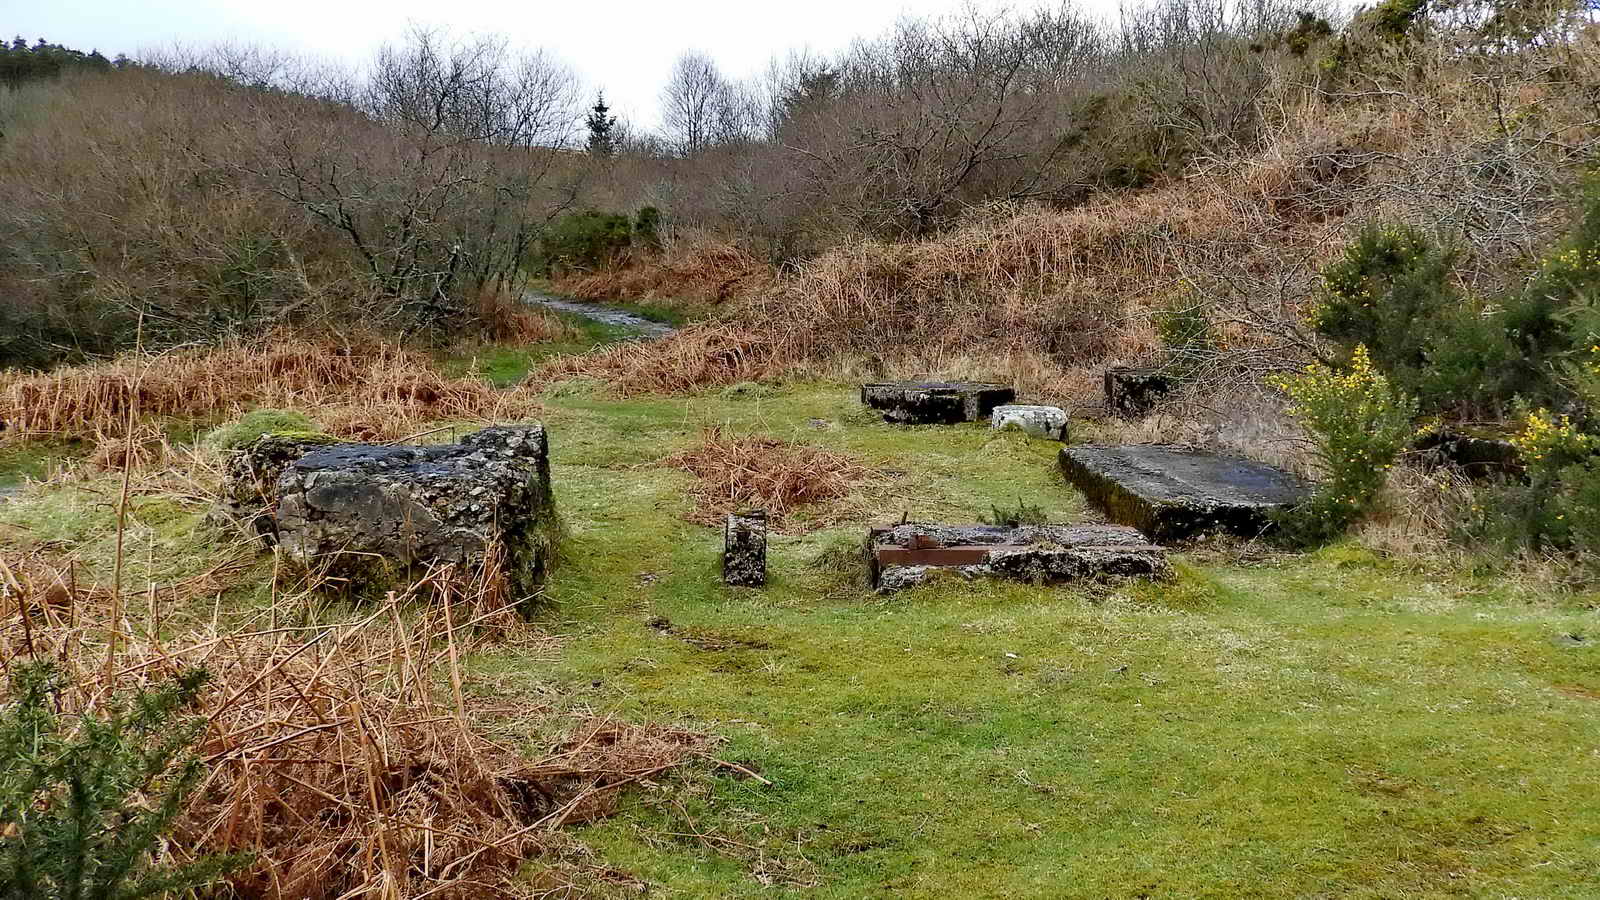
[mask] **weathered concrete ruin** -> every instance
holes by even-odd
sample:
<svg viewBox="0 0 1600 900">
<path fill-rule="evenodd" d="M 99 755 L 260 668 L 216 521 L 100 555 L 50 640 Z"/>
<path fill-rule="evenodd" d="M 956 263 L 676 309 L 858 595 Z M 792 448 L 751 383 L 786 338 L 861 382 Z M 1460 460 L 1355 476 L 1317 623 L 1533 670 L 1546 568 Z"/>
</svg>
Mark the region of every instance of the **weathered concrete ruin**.
<svg viewBox="0 0 1600 900">
<path fill-rule="evenodd" d="M 766 582 L 767 523 L 765 511 L 757 510 L 728 516 L 725 524 L 723 564 L 723 581 L 730 586 L 763 586 Z"/>
<path fill-rule="evenodd" d="M 225 493 L 260 505 L 231 500 L 258 532 L 279 542 L 284 559 L 299 569 L 349 574 L 357 581 L 371 581 L 384 571 L 453 563 L 471 568 L 491 564 L 517 596 L 532 594 L 550 562 L 556 528 L 550 482 L 546 433 L 541 425 L 492 427 L 465 436 L 458 445 L 388 446 L 318 441 L 305 445 L 267 435 L 242 454 Z"/>
<path fill-rule="evenodd" d="M 278 480 L 289 465 L 314 450 L 338 443 L 336 438 L 324 434 L 296 432 L 265 434 L 228 457 L 225 466 L 221 497 L 210 517 L 215 524 L 236 523 L 248 534 L 270 546 L 277 541 L 276 505 Z"/>
<path fill-rule="evenodd" d="M 1270 528 L 1272 513 L 1292 507 L 1309 496 L 1310 486 L 1298 478 L 1279 469 L 1247 459 L 1178 446 L 1132 445 L 1066 447 L 1058 456 L 1063 475 L 1114 522 L 1136 528 L 1158 544 L 1176 541 L 1214 528 L 1245 536 L 1257 536 Z"/>
<path fill-rule="evenodd" d="M 1149 413 L 1161 399 L 1175 387 L 1175 382 L 1170 376 L 1154 368 L 1111 367 L 1104 375 L 1104 386 L 1107 414 L 1131 419 L 1140 418 Z"/>
<path fill-rule="evenodd" d="M 885 421 L 898 424 L 950 424 L 979 421 L 989 416 L 994 408 L 1015 400 L 1015 391 L 1006 385 L 978 382 L 954 382 L 909 381 L 864 384 L 861 389 L 861 402 L 869 407 L 881 411 Z"/>
<path fill-rule="evenodd" d="M 992 412 L 991 425 L 996 429 L 1016 428 L 1029 436 L 1061 441 L 1066 441 L 1069 420 L 1066 412 L 1058 407 L 1042 405 L 1008 405 L 995 406 Z"/>
<path fill-rule="evenodd" d="M 1519 476 L 1526 470 L 1520 453 L 1512 442 L 1504 438 L 1471 433 L 1454 429 L 1431 430 L 1421 437 L 1413 446 L 1423 464 L 1431 467 L 1454 466 L 1470 478 L 1478 479 L 1496 476 Z"/>
<path fill-rule="evenodd" d="M 967 578 L 992 577 L 1032 584 L 1056 584 L 1087 579 L 1132 578 L 1162 579 L 1171 575 L 1165 549 L 1152 544 L 1134 529 L 1118 526 L 1023 525 L 1019 527 L 922 523 L 905 523 L 869 529 L 865 548 L 872 586 L 881 594 L 919 585 L 945 572 Z"/>
</svg>

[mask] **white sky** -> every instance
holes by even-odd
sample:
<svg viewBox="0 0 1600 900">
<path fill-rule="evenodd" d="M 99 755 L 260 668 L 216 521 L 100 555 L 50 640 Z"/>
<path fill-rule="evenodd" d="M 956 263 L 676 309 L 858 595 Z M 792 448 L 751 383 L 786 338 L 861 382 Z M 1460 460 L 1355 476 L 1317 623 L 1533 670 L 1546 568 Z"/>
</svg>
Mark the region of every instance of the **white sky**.
<svg viewBox="0 0 1600 900">
<path fill-rule="evenodd" d="M 39 37 L 86 51 L 96 48 L 108 57 L 172 43 L 205 44 L 226 40 L 267 45 L 351 63 L 364 62 L 377 45 L 398 39 L 411 24 L 448 27 L 457 34 L 499 33 L 521 48 L 545 47 L 574 68 L 590 89 L 603 88 L 614 111 L 647 128 L 656 124 L 656 97 L 673 61 L 683 50 L 696 49 L 710 54 L 729 77 L 744 78 L 758 73 L 772 55 L 797 47 L 827 53 L 846 47 L 853 38 L 876 35 L 902 14 L 940 15 L 974 2 L 979 9 L 1037 6 L 1042 0 L 745 0 L 509 0 L 69 0 L 0 0 L 0 30 L 6 40 L 19 33 L 31 43 Z M 1106 9 L 1113 0 L 1085 0 L 1089 10 Z"/>
</svg>

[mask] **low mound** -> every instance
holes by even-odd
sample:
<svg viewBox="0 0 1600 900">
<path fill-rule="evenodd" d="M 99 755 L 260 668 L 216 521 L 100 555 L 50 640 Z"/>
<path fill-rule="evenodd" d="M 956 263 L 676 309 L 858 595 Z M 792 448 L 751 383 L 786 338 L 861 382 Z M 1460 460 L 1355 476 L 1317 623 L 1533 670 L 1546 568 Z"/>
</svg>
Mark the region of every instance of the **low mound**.
<svg viewBox="0 0 1600 900">
<path fill-rule="evenodd" d="M 780 525 L 800 506 L 835 505 L 847 498 L 854 487 L 874 473 L 846 454 L 763 436 L 735 436 L 718 427 L 706 429 L 697 445 L 666 458 L 663 463 L 696 476 L 697 482 L 690 492 L 696 504 L 689 519 L 704 524 L 720 524 L 729 513 L 750 509 L 764 509 L 775 526 Z"/>
</svg>

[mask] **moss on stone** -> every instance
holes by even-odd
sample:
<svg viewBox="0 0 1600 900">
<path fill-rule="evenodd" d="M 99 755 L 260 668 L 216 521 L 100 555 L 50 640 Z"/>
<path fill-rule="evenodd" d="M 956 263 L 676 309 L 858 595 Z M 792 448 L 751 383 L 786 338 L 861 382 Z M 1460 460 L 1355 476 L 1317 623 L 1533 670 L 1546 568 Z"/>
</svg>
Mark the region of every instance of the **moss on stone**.
<svg viewBox="0 0 1600 900">
<path fill-rule="evenodd" d="M 265 408 L 250 411 L 234 422 L 220 426 L 210 431 L 203 439 L 203 444 L 221 450 L 240 450 L 265 435 L 270 434 L 302 440 L 332 442 L 337 439 L 325 433 L 319 425 L 303 413 L 292 411 Z"/>
</svg>

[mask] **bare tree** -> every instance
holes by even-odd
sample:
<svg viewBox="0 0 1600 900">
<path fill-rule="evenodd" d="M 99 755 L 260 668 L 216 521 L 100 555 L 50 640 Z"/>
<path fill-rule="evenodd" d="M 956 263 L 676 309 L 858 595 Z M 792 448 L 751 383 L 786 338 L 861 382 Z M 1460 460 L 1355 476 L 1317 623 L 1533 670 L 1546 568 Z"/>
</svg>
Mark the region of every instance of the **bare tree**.
<svg viewBox="0 0 1600 900">
<path fill-rule="evenodd" d="M 713 60 L 702 52 L 690 51 L 679 57 L 661 94 L 663 125 L 668 139 L 683 156 L 694 156 L 706 149 L 716 136 L 728 86 Z"/>
</svg>

